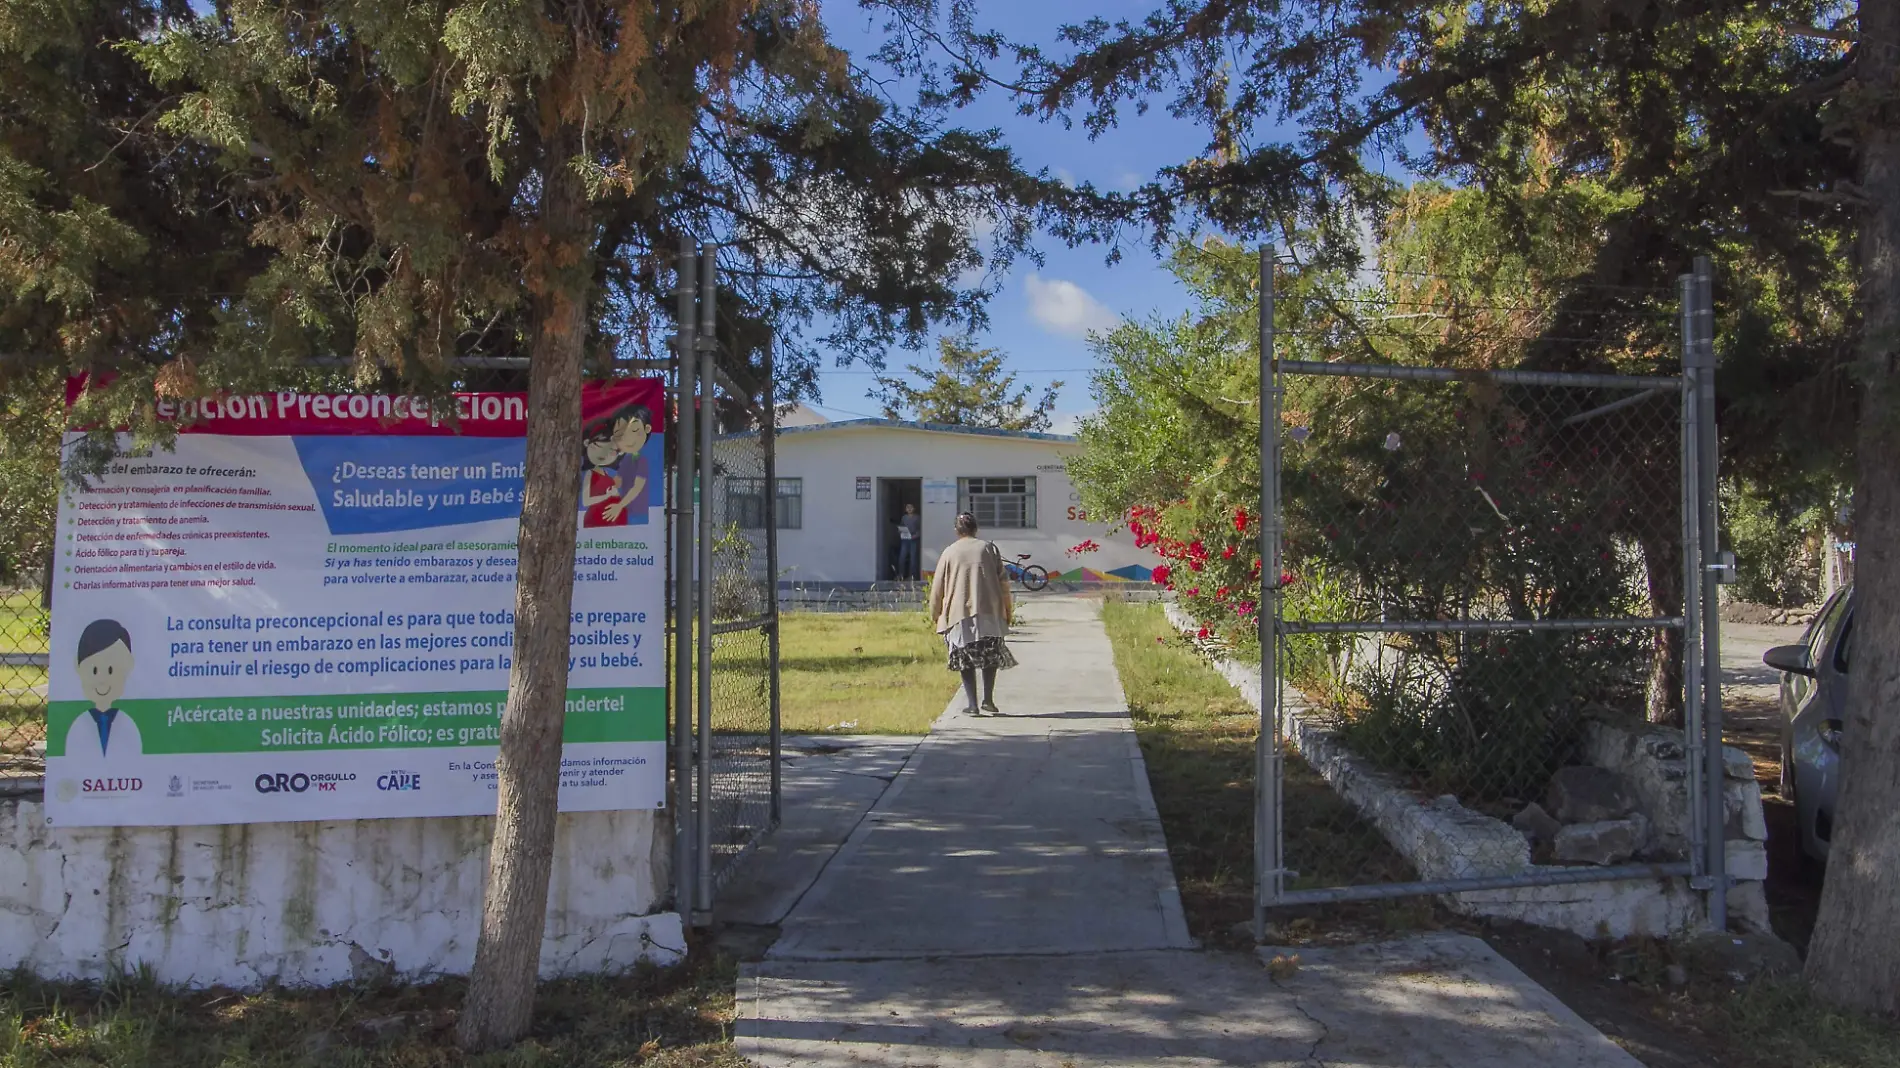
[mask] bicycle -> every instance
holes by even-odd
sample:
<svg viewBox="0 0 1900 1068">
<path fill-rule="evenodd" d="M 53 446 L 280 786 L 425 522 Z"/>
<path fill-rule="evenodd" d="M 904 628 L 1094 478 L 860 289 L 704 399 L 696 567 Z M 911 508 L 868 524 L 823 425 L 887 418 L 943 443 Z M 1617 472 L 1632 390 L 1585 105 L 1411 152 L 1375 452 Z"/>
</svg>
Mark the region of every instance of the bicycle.
<svg viewBox="0 0 1900 1068">
<path fill-rule="evenodd" d="M 1039 565 L 1026 563 L 1031 559 L 1031 554 L 1017 554 L 1015 562 L 1004 561 L 1004 566 L 1007 576 L 1020 583 L 1025 591 L 1034 592 L 1044 589 L 1048 584 L 1049 578 L 1047 569 Z"/>
</svg>

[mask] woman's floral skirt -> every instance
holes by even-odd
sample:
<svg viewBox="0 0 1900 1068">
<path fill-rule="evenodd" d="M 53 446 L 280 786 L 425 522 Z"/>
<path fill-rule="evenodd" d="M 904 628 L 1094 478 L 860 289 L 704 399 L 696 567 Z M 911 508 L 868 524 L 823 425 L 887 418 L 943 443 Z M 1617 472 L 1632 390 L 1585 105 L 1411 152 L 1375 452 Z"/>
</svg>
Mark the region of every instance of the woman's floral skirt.
<svg viewBox="0 0 1900 1068">
<path fill-rule="evenodd" d="M 1014 668 L 1018 663 L 1002 637 L 984 637 L 964 645 L 950 648 L 948 655 L 948 670 L 959 672 L 966 670 L 1000 670 Z"/>
</svg>

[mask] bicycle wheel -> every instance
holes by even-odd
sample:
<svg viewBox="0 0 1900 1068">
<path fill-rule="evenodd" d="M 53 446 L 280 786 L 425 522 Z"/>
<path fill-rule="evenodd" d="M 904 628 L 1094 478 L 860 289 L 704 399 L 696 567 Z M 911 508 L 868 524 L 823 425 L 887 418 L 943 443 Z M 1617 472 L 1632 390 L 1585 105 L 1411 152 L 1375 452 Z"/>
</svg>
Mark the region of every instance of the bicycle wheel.
<svg viewBox="0 0 1900 1068">
<path fill-rule="evenodd" d="M 1032 592 L 1039 591 L 1048 585 L 1048 573 L 1045 567 L 1031 564 L 1021 569 L 1020 580 L 1025 590 Z"/>
</svg>

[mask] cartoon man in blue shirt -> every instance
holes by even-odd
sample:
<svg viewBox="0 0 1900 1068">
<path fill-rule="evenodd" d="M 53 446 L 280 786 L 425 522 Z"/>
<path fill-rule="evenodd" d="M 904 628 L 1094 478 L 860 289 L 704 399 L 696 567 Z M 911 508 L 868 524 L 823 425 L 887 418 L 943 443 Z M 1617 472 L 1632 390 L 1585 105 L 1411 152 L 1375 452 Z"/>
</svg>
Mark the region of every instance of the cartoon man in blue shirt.
<svg viewBox="0 0 1900 1068">
<path fill-rule="evenodd" d="M 83 695 L 93 706 L 76 719 L 66 735 L 66 756 L 90 761 L 105 760 L 113 762 L 142 755 L 142 743 L 137 725 L 115 705 L 124 696 L 133 664 L 130 634 L 116 621 L 102 618 L 86 626 L 77 644 L 77 671 Z"/>
</svg>

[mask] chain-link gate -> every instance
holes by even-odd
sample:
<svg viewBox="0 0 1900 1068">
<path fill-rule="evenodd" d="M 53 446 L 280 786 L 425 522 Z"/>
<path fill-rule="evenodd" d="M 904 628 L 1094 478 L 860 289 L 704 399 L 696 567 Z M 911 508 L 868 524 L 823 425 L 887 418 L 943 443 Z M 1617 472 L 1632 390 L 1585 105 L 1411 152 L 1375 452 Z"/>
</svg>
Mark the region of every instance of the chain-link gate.
<svg viewBox="0 0 1900 1068">
<path fill-rule="evenodd" d="M 716 895 L 780 817 L 779 615 L 775 584 L 780 501 L 774 463 L 774 400 L 769 349 L 758 370 L 744 374 L 717 343 L 716 245 L 681 247 L 679 313 L 682 358 L 674 377 L 676 406 L 674 564 L 674 778 L 677 899 L 696 925 L 711 921 Z"/>
<path fill-rule="evenodd" d="M 1262 253 L 1263 516 L 1262 725 L 1257 764 L 1255 932 L 1273 907 L 1686 875 L 1708 893 L 1711 925 L 1724 925 L 1722 757 L 1714 614 L 1714 431 L 1706 265 L 1683 280 L 1683 374 L 1579 374 L 1274 359 L 1271 253 Z M 1608 713 L 1684 720 L 1687 841 L 1637 843 L 1614 860 L 1554 856 L 1547 838 L 1532 846 L 1513 827 L 1576 756 L 1587 719 Z"/>
</svg>

